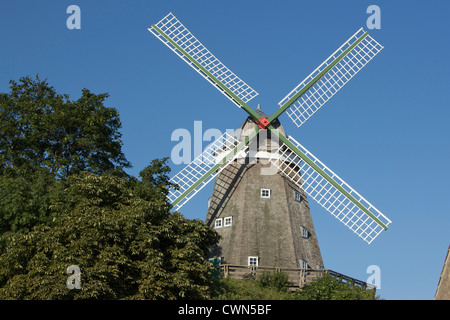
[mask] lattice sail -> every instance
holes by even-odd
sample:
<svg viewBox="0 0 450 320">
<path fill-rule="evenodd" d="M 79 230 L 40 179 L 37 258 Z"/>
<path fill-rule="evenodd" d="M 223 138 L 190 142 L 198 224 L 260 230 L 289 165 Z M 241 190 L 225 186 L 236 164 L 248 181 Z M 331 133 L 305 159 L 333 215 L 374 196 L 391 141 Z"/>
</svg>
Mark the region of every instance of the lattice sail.
<svg viewBox="0 0 450 320">
<path fill-rule="evenodd" d="M 173 208 L 177 210 L 190 200 L 191 198 L 205 186 L 232 161 L 238 157 L 242 157 L 247 152 L 248 146 L 247 146 L 235 153 L 230 155 L 230 152 L 234 150 L 239 143 L 237 139 L 225 132 L 224 134 L 212 142 L 202 153 L 183 169 L 171 178 L 170 182 L 179 185 L 179 190 L 169 189 L 168 201 L 172 204 L 176 203 Z M 220 163 L 222 164 L 215 171 L 211 172 L 211 170 Z M 192 189 L 189 193 L 185 194 L 191 187 Z"/>
<path fill-rule="evenodd" d="M 171 13 L 170 13 L 155 25 L 161 31 L 177 45 L 213 76 L 244 102 L 247 102 L 259 94 L 232 72 L 213 55 L 205 46 L 201 44 L 179 20 Z M 221 92 L 234 103 L 239 107 L 241 107 L 238 102 L 233 99 L 228 93 L 215 83 L 215 81 L 204 72 L 181 51 L 156 30 L 154 27 L 147 29 L 152 33 L 173 51 L 197 72 L 210 82 Z"/>
<path fill-rule="evenodd" d="M 306 192 L 309 197 L 314 199 L 318 203 L 336 218 L 365 241 L 370 244 L 385 228 L 377 222 L 360 208 L 352 201 L 329 182 L 311 166 L 300 158 L 290 147 L 283 143 L 278 150 L 278 152 L 273 154 L 271 161 L 282 172 L 290 179 Z M 387 227 L 392 222 L 363 197 L 345 182 L 304 147 L 290 136 L 289 141 L 293 143 L 297 148 L 311 160 L 359 203 L 383 224 Z"/>
<path fill-rule="evenodd" d="M 299 127 L 306 121 L 334 95 L 353 77 L 372 59 L 384 48 L 361 28 L 340 47 L 285 97 L 279 102 L 280 108 L 313 80 L 317 76 L 331 64 L 343 53 L 356 42 L 361 41 L 352 49 L 335 65 L 327 72 L 307 91 L 302 95 L 286 110 L 286 114 L 290 117 L 295 124 Z"/>
</svg>

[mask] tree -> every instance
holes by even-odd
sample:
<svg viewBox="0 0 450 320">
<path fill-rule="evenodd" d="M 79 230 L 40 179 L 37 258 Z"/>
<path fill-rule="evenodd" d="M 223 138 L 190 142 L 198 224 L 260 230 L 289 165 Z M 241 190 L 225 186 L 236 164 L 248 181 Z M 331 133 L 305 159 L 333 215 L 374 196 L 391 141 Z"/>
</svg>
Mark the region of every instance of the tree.
<svg viewBox="0 0 450 320">
<path fill-rule="evenodd" d="M 66 185 L 63 181 L 59 181 L 50 175 L 39 172 L 34 173 L 30 173 L 26 176 L 13 177 L 6 175 L 0 175 L 0 235 L 10 231 L 16 233 L 25 233 L 30 231 L 33 226 L 42 223 L 48 224 L 52 222 L 54 216 L 58 212 L 48 210 L 51 202 L 58 201 L 66 201 L 68 196 L 64 189 Z"/>
<path fill-rule="evenodd" d="M 11 80 L 10 93 L 0 93 L 0 173 L 14 176 L 23 175 L 42 170 L 50 172 L 53 176 L 64 179 L 70 175 L 85 171 L 101 173 L 130 165 L 121 150 L 121 135 L 119 131 L 121 124 L 118 111 L 114 108 L 106 108 L 103 104 L 108 94 L 94 94 L 83 88 L 81 98 L 72 102 L 67 94 L 59 94 L 44 80 L 40 80 L 37 75 L 35 81 L 30 77 L 21 77 L 19 83 Z"/>
<path fill-rule="evenodd" d="M 210 265 L 206 258 L 208 247 L 218 243 L 218 234 L 198 220 L 188 220 L 178 213 L 170 213 L 167 201 L 167 167 L 164 160 L 154 160 L 151 165 L 141 172 L 142 180 L 129 179 L 110 174 L 97 175 L 87 172 L 69 177 L 71 187 L 66 191 L 73 195 L 72 201 L 52 202 L 52 209 L 60 212 L 51 226 L 40 224 L 27 234 L 9 234 L 4 236 L 0 251 L 0 299 L 193 299 L 208 298 L 210 293 Z M 81 288 L 69 290 L 65 283 L 69 275 L 65 272 L 69 265 L 79 266 L 81 273 Z"/>
<path fill-rule="evenodd" d="M 170 182 L 167 175 L 170 170 L 166 163 L 167 159 L 156 159 L 140 173 L 140 180 L 126 174 L 122 169 L 130 166 L 121 150 L 120 118 L 117 110 L 102 105 L 109 94 L 94 94 L 85 88 L 77 101 L 70 101 L 68 95 L 58 93 L 45 80 L 23 77 L 18 83 L 10 81 L 11 91 L 0 95 L 0 299 L 150 299 L 207 298 L 210 293 L 210 265 L 206 258 L 208 247 L 217 244 L 219 235 L 199 220 L 188 220 L 178 213 L 170 213 L 167 198 Z M 66 283 L 68 268 L 81 271 L 81 288 L 70 289 Z"/>
<path fill-rule="evenodd" d="M 64 190 L 68 185 L 67 178 L 71 175 L 86 171 L 98 174 L 109 172 L 125 175 L 122 169 L 130 166 L 121 149 L 122 144 L 120 131 L 121 125 L 118 111 L 114 108 L 105 107 L 104 102 L 108 94 L 94 94 L 83 88 L 81 98 L 72 102 L 67 94 L 58 94 L 47 82 L 37 77 L 22 77 L 19 82 L 10 80 L 10 93 L 0 93 L 0 234 L 10 231 L 26 233 L 34 226 L 41 223 L 49 224 L 54 218 L 49 209 L 50 203 L 66 197 Z"/>
</svg>

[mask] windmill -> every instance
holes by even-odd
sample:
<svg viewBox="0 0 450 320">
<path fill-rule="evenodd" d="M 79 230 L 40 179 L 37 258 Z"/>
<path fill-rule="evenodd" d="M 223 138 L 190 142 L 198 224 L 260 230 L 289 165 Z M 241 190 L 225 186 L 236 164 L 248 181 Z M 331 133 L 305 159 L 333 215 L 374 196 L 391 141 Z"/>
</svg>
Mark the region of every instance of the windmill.
<svg viewBox="0 0 450 320">
<path fill-rule="evenodd" d="M 168 197 L 173 209 L 178 210 L 208 184 L 216 178 L 213 194 L 205 222 L 220 231 L 223 237 L 219 246 L 212 251 L 212 256 L 224 257 L 227 263 L 255 265 L 271 265 L 304 267 L 323 264 L 311 219 L 307 197 L 312 198 L 354 233 L 369 244 L 383 231 L 387 229 L 391 221 L 308 150 L 291 136 L 286 136 L 278 119 L 284 112 L 299 127 L 316 112 L 373 58 L 383 47 L 361 28 L 279 102 L 279 108 L 270 116 L 263 113 L 259 106 L 256 110 L 246 104 L 259 94 L 220 62 L 209 50 L 205 48 L 173 14 L 169 14 L 148 29 L 153 34 L 237 106 L 249 115 L 243 125 L 233 134 L 225 133 L 214 141 L 189 164 L 170 180 L 180 187 L 170 190 Z M 275 197 L 277 193 L 282 194 L 283 202 Z M 265 169 L 271 174 L 261 174 Z M 267 202 L 272 196 L 275 201 Z M 249 157 L 256 161 L 248 162 Z"/>
</svg>

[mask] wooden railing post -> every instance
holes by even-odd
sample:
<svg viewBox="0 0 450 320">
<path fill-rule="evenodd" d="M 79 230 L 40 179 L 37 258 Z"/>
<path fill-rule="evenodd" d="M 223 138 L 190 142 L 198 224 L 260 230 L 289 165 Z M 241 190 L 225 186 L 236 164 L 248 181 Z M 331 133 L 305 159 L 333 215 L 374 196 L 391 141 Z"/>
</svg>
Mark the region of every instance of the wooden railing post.
<svg viewBox="0 0 450 320">
<path fill-rule="evenodd" d="M 302 288 L 304 285 L 305 280 L 304 277 L 304 271 L 305 270 L 301 269 L 299 271 L 299 288 Z"/>
<path fill-rule="evenodd" d="M 229 266 L 228 264 L 224 264 L 223 266 L 223 270 L 224 278 L 227 278 L 229 275 Z"/>
</svg>

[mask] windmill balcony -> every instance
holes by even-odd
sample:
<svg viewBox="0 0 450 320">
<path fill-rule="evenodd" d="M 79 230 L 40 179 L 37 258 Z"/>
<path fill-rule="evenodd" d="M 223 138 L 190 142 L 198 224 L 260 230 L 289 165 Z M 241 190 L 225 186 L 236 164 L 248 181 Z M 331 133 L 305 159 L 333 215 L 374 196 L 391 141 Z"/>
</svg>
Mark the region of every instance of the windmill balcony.
<svg viewBox="0 0 450 320">
<path fill-rule="evenodd" d="M 348 283 L 354 286 L 358 286 L 369 290 L 373 290 L 375 295 L 376 290 L 376 286 L 354 278 L 350 277 L 329 269 L 314 269 L 271 267 L 260 266 L 256 267 L 251 267 L 243 265 L 239 265 L 221 264 L 219 267 L 221 277 L 225 278 L 230 277 L 241 279 L 248 275 L 257 276 L 266 271 L 273 272 L 273 271 L 286 273 L 288 276 L 288 280 L 290 283 L 288 290 L 294 291 L 299 289 L 312 282 L 316 279 L 325 275 L 329 275 L 339 280 L 344 283 Z"/>
</svg>

